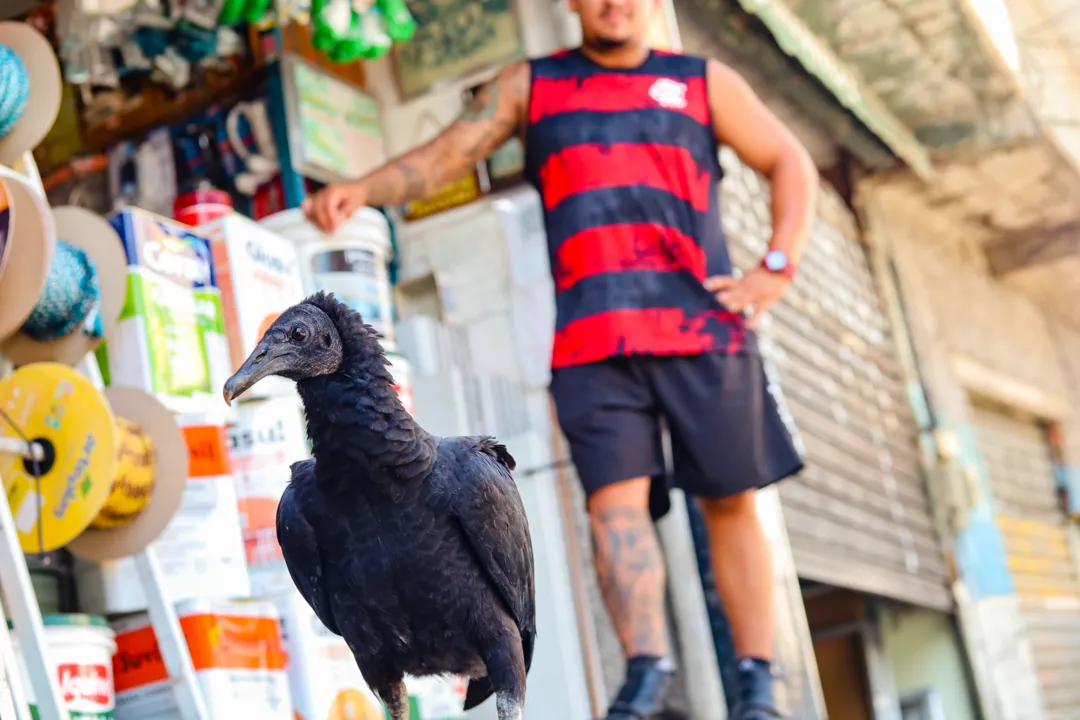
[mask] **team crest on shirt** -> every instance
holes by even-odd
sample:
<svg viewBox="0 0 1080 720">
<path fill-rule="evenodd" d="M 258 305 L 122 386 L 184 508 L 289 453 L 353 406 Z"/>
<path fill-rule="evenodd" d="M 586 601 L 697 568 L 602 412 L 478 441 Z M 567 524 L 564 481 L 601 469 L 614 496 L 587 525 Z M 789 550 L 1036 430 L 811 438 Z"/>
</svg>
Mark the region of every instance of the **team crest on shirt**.
<svg viewBox="0 0 1080 720">
<path fill-rule="evenodd" d="M 669 78 L 660 78 L 653 83 L 648 92 L 651 98 L 662 107 L 682 109 L 687 106 L 686 94 L 688 89 L 686 84 Z"/>
</svg>

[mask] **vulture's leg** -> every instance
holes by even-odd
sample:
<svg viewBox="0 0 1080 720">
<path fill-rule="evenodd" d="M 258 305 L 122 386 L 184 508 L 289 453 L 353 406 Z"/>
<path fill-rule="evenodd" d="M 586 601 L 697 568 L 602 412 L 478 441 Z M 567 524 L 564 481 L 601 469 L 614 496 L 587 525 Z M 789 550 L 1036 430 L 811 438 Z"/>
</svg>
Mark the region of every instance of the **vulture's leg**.
<svg viewBox="0 0 1080 720">
<path fill-rule="evenodd" d="M 522 644 L 516 625 L 507 622 L 509 632 L 487 650 L 483 656 L 488 673 L 488 677 L 495 691 L 498 720 L 523 720 L 526 679 L 526 674 Z"/>
<path fill-rule="evenodd" d="M 386 705 L 391 720 L 409 720 L 409 707 L 408 696 L 405 684 L 401 679 L 394 683 L 381 687 L 376 691 Z"/>
</svg>

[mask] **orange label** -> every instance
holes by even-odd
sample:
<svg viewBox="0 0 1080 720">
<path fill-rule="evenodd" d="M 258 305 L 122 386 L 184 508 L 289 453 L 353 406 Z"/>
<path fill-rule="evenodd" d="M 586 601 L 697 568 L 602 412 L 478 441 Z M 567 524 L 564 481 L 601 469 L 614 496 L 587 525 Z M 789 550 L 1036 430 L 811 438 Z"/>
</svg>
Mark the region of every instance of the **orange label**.
<svg viewBox="0 0 1080 720">
<path fill-rule="evenodd" d="M 228 441 L 225 427 L 217 425 L 193 425 L 182 428 L 189 453 L 189 478 L 211 477 L 230 474 L 231 470 L 228 458 Z"/>
<path fill-rule="evenodd" d="M 279 623 L 275 618 L 203 613 L 181 617 L 180 622 L 196 672 L 211 669 L 245 669 L 281 671 L 286 667 L 286 656 L 281 639 Z M 117 651 L 113 659 L 114 680 L 116 692 L 120 693 L 169 679 L 152 626 L 147 626 L 116 634 Z"/>
<path fill-rule="evenodd" d="M 152 627 L 148 626 L 116 634 L 117 651 L 113 657 L 113 670 L 115 690 L 118 693 L 168 679 L 168 674 Z"/>
</svg>

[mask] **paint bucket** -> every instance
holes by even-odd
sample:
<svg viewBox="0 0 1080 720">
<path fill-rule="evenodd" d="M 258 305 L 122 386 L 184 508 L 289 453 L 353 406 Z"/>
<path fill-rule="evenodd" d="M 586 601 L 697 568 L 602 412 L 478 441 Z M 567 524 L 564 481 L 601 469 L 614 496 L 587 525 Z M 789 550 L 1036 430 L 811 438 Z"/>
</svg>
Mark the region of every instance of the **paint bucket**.
<svg viewBox="0 0 1080 720">
<path fill-rule="evenodd" d="M 44 615 L 43 620 L 49 660 L 55 669 L 64 703 L 73 720 L 112 719 L 115 705 L 115 697 L 112 660 L 116 650 L 115 635 L 103 617 L 82 614 Z M 26 696 L 33 709 L 31 714 L 37 718 L 36 703 L 26 665 L 19 647 L 17 635 L 10 630 L 11 624 L 9 620 L 8 625 Z"/>
<path fill-rule="evenodd" d="M 325 291 L 333 293 L 342 301 L 354 309 L 389 342 L 393 340 L 392 297 L 387 266 L 391 250 L 388 222 L 382 214 L 371 208 L 361 208 L 333 236 L 327 236 L 305 218 L 301 210 L 294 209 L 276 213 L 260 221 L 266 228 L 298 244 L 301 256 L 301 267 L 307 292 Z"/>
<path fill-rule="evenodd" d="M 384 340 L 383 345 L 387 357 L 390 362 L 389 369 L 393 379 L 395 388 L 405 408 L 410 414 L 414 415 L 412 374 L 412 365 L 405 356 L 398 351 L 395 343 Z"/>
</svg>

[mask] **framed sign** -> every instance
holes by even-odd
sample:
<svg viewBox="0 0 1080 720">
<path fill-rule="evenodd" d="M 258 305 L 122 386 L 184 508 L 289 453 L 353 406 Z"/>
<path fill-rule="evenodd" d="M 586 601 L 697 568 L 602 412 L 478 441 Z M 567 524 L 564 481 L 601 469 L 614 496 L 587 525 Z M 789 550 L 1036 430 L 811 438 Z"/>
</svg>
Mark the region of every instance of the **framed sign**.
<svg viewBox="0 0 1080 720">
<path fill-rule="evenodd" d="M 374 99 L 358 88 L 335 77 L 296 55 L 287 54 L 280 60 L 290 152 L 293 168 L 298 174 L 326 183 L 334 183 L 358 178 L 385 162 L 386 156 L 378 107 Z"/>
<path fill-rule="evenodd" d="M 417 31 L 410 42 L 393 46 L 392 52 L 399 90 L 404 98 L 414 97 L 438 84 L 496 64 L 505 63 L 525 56 L 511 0 L 407 0 L 407 5 L 417 24 Z"/>
</svg>

